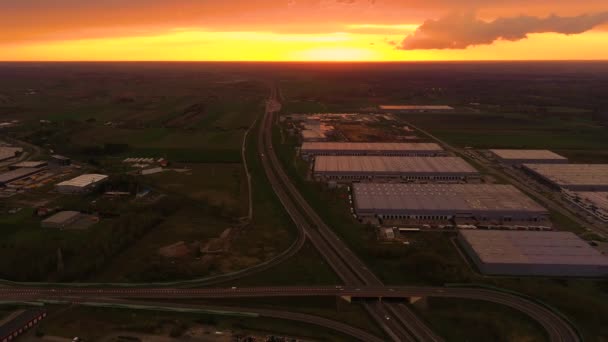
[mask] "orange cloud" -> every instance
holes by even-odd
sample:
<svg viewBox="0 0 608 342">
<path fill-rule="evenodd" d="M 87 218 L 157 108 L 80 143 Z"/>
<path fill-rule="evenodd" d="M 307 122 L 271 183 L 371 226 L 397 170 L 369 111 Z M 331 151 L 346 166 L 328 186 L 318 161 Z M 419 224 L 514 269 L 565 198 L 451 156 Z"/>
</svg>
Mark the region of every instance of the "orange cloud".
<svg viewBox="0 0 608 342">
<path fill-rule="evenodd" d="M 559 41 L 560 47 L 548 45 L 556 41 L 555 35 L 531 35 L 529 41 L 535 41 L 534 47 L 523 41 L 505 44 L 499 41 L 485 47 L 470 48 L 465 51 L 430 52 L 426 51 L 404 51 L 382 42 L 400 42 L 426 21 L 433 18 L 441 18 L 452 12 L 475 11 L 484 22 L 493 22 L 496 18 L 518 16 L 525 9 L 525 16 L 544 17 L 553 13 L 562 16 L 570 16 L 574 13 L 598 13 L 606 10 L 605 0 L 588 0 L 576 2 L 569 0 L 466 0 L 254 0 L 211 1 L 207 0 L 107 0 L 101 1 L 67 0 L 0 0 L 0 59 L 8 60 L 297 60 L 341 59 L 352 60 L 522 59 L 539 58 L 593 59 L 608 58 L 606 51 L 598 37 L 606 38 L 607 30 L 601 25 L 597 30 Z M 592 40 L 596 50 L 586 50 Z M 544 46 L 544 52 L 538 53 L 535 46 Z"/>
<path fill-rule="evenodd" d="M 463 49 L 475 45 L 488 45 L 498 40 L 518 41 L 527 38 L 530 33 L 545 33 L 550 32 L 564 34 L 579 34 L 590 30 L 600 25 L 608 22 L 608 12 L 570 17 L 551 16 L 543 18 L 524 16 L 505 18 L 499 18 L 489 22 L 477 19 L 474 13 L 455 14 L 436 20 L 428 20 L 413 33 L 407 36 L 399 47 L 404 50 L 425 49 Z"/>
</svg>

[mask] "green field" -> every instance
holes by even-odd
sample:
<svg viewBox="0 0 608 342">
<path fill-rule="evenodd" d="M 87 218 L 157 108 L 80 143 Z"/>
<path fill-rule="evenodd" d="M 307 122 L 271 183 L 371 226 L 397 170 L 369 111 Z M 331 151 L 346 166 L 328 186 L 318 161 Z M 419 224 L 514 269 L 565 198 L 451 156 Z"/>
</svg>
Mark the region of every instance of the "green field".
<svg viewBox="0 0 608 342">
<path fill-rule="evenodd" d="M 540 114 L 522 114 L 481 112 L 483 113 L 449 114 L 438 114 L 426 113 L 419 115 L 404 114 L 399 116 L 404 120 L 429 131 L 439 138 L 457 147 L 469 146 L 475 148 L 517 148 L 550 149 L 569 157 L 576 161 L 589 161 L 598 162 L 605 159 L 608 146 L 608 138 L 605 133 L 605 128 L 591 119 L 588 114 L 576 115 L 565 117 L 554 116 L 550 113 Z"/>
<path fill-rule="evenodd" d="M 184 165 L 189 170 L 185 172 L 170 171 L 156 174 L 145 177 L 146 183 L 164 193 L 182 195 L 194 201 L 205 202 L 217 207 L 223 208 L 227 211 L 226 216 L 232 216 L 237 217 L 246 215 L 248 198 L 248 192 L 244 169 L 241 164 L 200 164 Z"/>
<path fill-rule="evenodd" d="M 354 303 L 350 303 L 340 298 L 330 297 L 284 297 L 280 298 L 254 298 L 213 300 L 194 301 L 199 303 L 214 305 L 240 306 L 272 309 L 281 308 L 288 308 L 289 311 L 304 313 L 339 321 L 372 333 L 379 337 L 386 338 L 383 331 L 368 314 L 360 304 Z"/>
<path fill-rule="evenodd" d="M 348 341 L 347 337 L 326 329 L 295 322 L 264 318 L 235 317 L 205 314 L 166 312 L 150 310 L 127 310 L 107 308 L 79 307 L 55 307 L 49 318 L 43 321 L 35 330 L 41 335 L 56 336 L 70 338 L 76 336 L 89 341 L 95 341 L 117 333 L 122 336 L 150 336 L 178 337 L 192 328 L 202 328 L 209 332 L 222 331 L 225 335 L 232 331 L 237 334 L 254 334 L 264 336 L 268 334 L 304 337 L 321 340 Z"/>
<path fill-rule="evenodd" d="M 237 285 L 241 287 L 271 286 L 324 285 L 332 286 L 343 283 L 334 273 L 330 266 L 324 261 L 322 257 L 310 243 L 306 243 L 297 254 L 280 264 L 266 271 L 262 272 L 231 282 L 232 285 Z"/>
<path fill-rule="evenodd" d="M 131 192 L 132 196 L 114 199 L 103 198 L 100 193 L 80 196 L 62 196 L 52 193 L 53 187 L 49 186 L 11 198 L 0 206 L 0 278 L 23 281 L 163 281 L 199 278 L 249 267 L 274 257 L 292 244 L 295 235 L 290 222 L 270 189 L 260 168 L 254 139 L 249 142 L 248 157 L 252 171 L 254 214 L 252 222 L 242 221 L 248 212 L 249 192 L 241 155 L 244 133 L 262 112 L 268 88 L 264 83 L 238 71 L 225 73 L 206 66 L 197 71 L 179 66 L 142 65 L 134 68 L 120 64 L 92 67 L 88 65 L 66 68 L 61 65 L 52 65 L 43 80 L 33 72 L 28 71 L 11 81 L 0 80 L 3 101 L 0 105 L 0 119 L 10 118 L 17 112 L 20 125 L 6 132 L 14 138 L 36 144 L 45 153 L 60 153 L 70 156 L 88 171 L 109 174 L 111 179 L 106 189 Z M 100 215 L 102 221 L 86 231 L 59 231 L 39 228 L 41 219 L 31 215 L 36 206 L 83 211 Z M 148 176 L 133 175 L 135 170 L 121 161 L 128 157 L 167 158 L 171 167 L 185 172 L 170 171 Z M 168 258 L 160 256 L 159 249 L 181 241 L 191 246 L 187 257 Z M 198 252 L 198 246 L 204 247 L 210 243 L 224 251 L 218 255 L 205 255 Z M 151 196 L 136 200 L 133 194 L 144 189 L 151 189 Z M 36 260 L 21 267 L 13 267 L 19 258 Z M 230 228 L 226 243 L 213 241 Z M 19 207 L 26 208 L 17 215 L 9 215 L 7 210 Z"/>
<path fill-rule="evenodd" d="M 487 341 L 518 342 L 522 341 L 533 342 L 549 341 L 542 327 L 531 320 L 526 316 L 518 311 L 496 304 L 471 300 L 430 298 L 425 305 L 413 305 L 414 309 L 421 317 L 429 322 L 431 327 L 439 334 L 447 337 L 448 341 Z"/>
</svg>

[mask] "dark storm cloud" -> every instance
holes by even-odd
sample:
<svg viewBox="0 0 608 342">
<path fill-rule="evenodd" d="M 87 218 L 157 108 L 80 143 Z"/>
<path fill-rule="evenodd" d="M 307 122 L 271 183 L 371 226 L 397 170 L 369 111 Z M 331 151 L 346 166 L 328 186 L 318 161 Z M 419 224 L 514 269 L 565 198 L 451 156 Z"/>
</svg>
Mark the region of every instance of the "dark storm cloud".
<svg viewBox="0 0 608 342">
<path fill-rule="evenodd" d="M 495 41 L 502 40 L 515 41 L 525 39 L 530 33 L 543 33 L 578 34 L 583 33 L 608 22 L 608 12 L 589 14 L 571 17 L 564 17 L 553 15 L 542 18 L 530 16 L 523 16 L 507 18 L 499 18 L 492 21 L 484 21 L 476 18 L 474 13 L 450 15 L 437 20 L 427 20 L 413 33 L 407 36 L 398 47 L 405 50 L 426 49 L 464 49 L 470 46 L 491 44 Z"/>
</svg>

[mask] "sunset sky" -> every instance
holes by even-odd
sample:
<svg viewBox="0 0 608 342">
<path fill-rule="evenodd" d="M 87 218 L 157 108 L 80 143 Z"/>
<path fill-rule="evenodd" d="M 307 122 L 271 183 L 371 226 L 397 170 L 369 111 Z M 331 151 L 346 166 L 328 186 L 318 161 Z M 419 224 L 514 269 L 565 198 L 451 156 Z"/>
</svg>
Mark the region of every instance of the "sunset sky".
<svg viewBox="0 0 608 342">
<path fill-rule="evenodd" d="M 0 60 L 16 61 L 57 60 L 68 61 L 137 60 L 317 61 L 503 60 L 560 59 L 608 59 L 608 2 L 593 0 L 568 1 L 564 0 L 410 0 L 135 0 L 0 0 Z"/>
</svg>

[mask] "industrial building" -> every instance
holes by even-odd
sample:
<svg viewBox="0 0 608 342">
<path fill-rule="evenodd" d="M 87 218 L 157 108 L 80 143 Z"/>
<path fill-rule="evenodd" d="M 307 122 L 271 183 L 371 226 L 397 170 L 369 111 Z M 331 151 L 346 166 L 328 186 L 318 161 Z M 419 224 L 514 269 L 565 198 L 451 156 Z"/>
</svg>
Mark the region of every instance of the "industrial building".
<svg viewBox="0 0 608 342">
<path fill-rule="evenodd" d="M 71 159 L 67 157 L 59 155 L 52 155 L 51 158 L 51 163 L 62 166 L 67 166 L 71 165 Z"/>
<path fill-rule="evenodd" d="M 23 148 L 18 147 L 14 147 L 0 146 L 0 162 L 14 158 L 18 156 L 22 153 L 23 153 Z"/>
<path fill-rule="evenodd" d="M 23 162 L 17 163 L 10 166 L 8 168 L 12 170 L 22 168 L 38 168 L 38 169 L 46 167 L 49 164 L 45 161 L 25 161 Z"/>
<path fill-rule="evenodd" d="M 0 341 L 5 342 L 13 341 L 19 336 L 23 334 L 36 325 L 43 319 L 46 318 L 47 314 L 45 310 L 33 309 L 25 310 L 19 313 L 13 318 L 9 320 L 0 326 Z"/>
<path fill-rule="evenodd" d="M 29 177 L 35 174 L 43 171 L 43 169 L 37 168 L 21 168 L 13 170 L 0 174 L 0 186 L 5 186 L 9 183 L 25 178 Z"/>
<path fill-rule="evenodd" d="M 388 112 L 405 113 L 413 113 L 434 112 L 450 112 L 454 110 L 454 108 L 450 106 L 444 105 L 382 105 L 378 107 L 381 109 Z"/>
<path fill-rule="evenodd" d="M 468 180 L 478 180 L 480 176 L 478 171 L 461 158 L 457 157 L 407 157 L 385 156 L 319 156 L 315 159 L 313 173 L 316 179 L 323 180 L 341 182 L 366 181 L 398 181 L 423 182 L 431 181 L 440 182 L 456 182 Z"/>
<path fill-rule="evenodd" d="M 522 164 L 523 169 L 541 181 L 555 188 L 573 191 L 608 191 L 608 164 Z"/>
<path fill-rule="evenodd" d="M 60 183 L 56 185 L 56 190 L 61 193 L 79 193 L 88 192 L 92 190 L 104 182 L 108 180 L 108 176 L 104 175 L 96 174 L 84 174 L 73 179 L 66 181 Z"/>
<path fill-rule="evenodd" d="M 608 258 L 593 248 L 585 241 L 570 232 L 505 231 L 475 230 L 459 230 L 458 239 L 462 247 L 477 266 L 481 273 L 495 275 L 565 276 L 600 277 L 608 275 Z"/>
<path fill-rule="evenodd" d="M 566 199 L 570 201 L 576 205 L 586 210 L 593 215 L 604 222 L 608 222 L 608 192 L 578 192 L 564 191 L 564 195 Z"/>
<path fill-rule="evenodd" d="M 527 163 L 532 164 L 564 164 L 568 163 L 568 159 L 565 157 L 548 150 L 528 150 L 506 149 L 491 149 L 489 151 L 494 158 L 503 163 L 511 165 L 519 165 Z"/>
<path fill-rule="evenodd" d="M 62 229 L 67 227 L 77 221 L 81 217 L 81 213 L 76 211 L 63 211 L 55 214 L 46 219 L 41 222 L 41 228 L 53 228 Z"/>
<path fill-rule="evenodd" d="M 361 220 L 378 219 L 380 223 L 428 223 L 436 225 L 451 225 L 472 224 L 488 227 L 533 227 L 550 229 L 549 212 L 512 185 L 482 184 L 414 184 L 392 183 L 359 183 L 353 185 L 353 193 L 354 211 Z"/>
<path fill-rule="evenodd" d="M 431 156 L 446 155 L 445 151 L 442 147 L 435 143 L 388 143 L 340 142 L 303 142 L 301 149 L 301 154 L 305 157 L 312 156 L 331 155 L 370 156 L 374 155 L 379 156 Z"/>
</svg>

